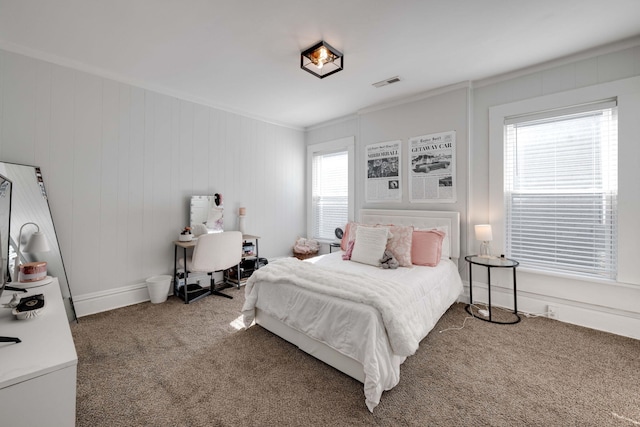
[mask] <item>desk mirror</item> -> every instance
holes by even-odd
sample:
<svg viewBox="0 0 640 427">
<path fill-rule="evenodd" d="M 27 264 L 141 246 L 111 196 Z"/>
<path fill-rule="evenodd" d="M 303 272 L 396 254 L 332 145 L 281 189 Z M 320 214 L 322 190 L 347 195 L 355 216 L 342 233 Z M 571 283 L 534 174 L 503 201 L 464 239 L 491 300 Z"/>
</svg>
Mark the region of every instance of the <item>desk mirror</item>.
<svg viewBox="0 0 640 427">
<path fill-rule="evenodd" d="M 223 205 L 221 196 L 217 194 L 212 196 L 202 195 L 196 195 L 191 197 L 190 204 L 190 224 L 192 231 L 196 236 L 202 234 L 219 232 L 223 232 Z"/>
<path fill-rule="evenodd" d="M 42 175 L 39 168 L 32 166 L 0 162 L 0 174 L 12 182 L 9 251 L 9 265 L 14 264 L 17 251 L 20 228 L 27 223 L 35 223 L 48 241 L 49 251 L 32 254 L 21 252 L 22 263 L 37 261 L 47 261 L 47 274 L 58 279 L 67 314 L 69 321 L 77 321 L 77 316 L 74 308 L 69 284 L 52 218 Z M 25 242 L 36 229 L 35 227 L 25 227 L 22 234 L 23 247 Z M 12 277 L 13 281 L 18 279 Z"/>
</svg>

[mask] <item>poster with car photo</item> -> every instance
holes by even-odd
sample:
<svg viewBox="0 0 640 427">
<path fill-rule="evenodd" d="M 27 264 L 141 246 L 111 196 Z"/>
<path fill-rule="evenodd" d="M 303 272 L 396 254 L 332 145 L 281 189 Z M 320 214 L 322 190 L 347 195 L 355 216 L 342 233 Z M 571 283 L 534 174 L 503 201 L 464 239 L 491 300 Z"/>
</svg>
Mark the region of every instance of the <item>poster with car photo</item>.
<svg viewBox="0 0 640 427">
<path fill-rule="evenodd" d="M 401 156 L 401 141 L 394 141 L 371 144 L 366 146 L 367 177 L 366 180 L 366 202 L 376 202 L 401 201 L 402 194 L 401 183 Z"/>
<path fill-rule="evenodd" d="M 410 202 L 447 203 L 452 203 L 456 201 L 456 184 L 455 180 L 456 174 L 456 131 L 447 132 L 425 135 L 409 138 L 409 190 Z"/>
</svg>

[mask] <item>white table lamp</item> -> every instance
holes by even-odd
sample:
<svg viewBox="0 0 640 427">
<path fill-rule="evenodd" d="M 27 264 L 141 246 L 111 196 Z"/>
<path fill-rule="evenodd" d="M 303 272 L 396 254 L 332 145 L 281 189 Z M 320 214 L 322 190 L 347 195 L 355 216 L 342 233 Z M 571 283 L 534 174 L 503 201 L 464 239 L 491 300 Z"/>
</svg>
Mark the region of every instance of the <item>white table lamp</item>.
<svg viewBox="0 0 640 427">
<path fill-rule="evenodd" d="M 491 225 L 487 224 L 482 224 L 478 225 L 475 225 L 475 234 L 476 240 L 481 241 L 479 257 L 483 258 L 491 258 L 491 250 L 490 243 L 493 239 L 492 234 L 492 230 Z"/>
<path fill-rule="evenodd" d="M 35 225 L 37 229 L 29 238 L 22 251 L 26 253 L 48 252 L 50 249 L 46 236 L 39 230 L 39 226 L 35 223 L 31 222 L 27 222 L 21 226 L 19 233 L 17 250 L 16 252 L 17 256 L 14 265 L 14 273 L 13 280 L 17 281 L 20 266 L 21 256 L 21 252 L 20 248 L 22 237 L 22 231 L 25 226 L 30 225 Z"/>
</svg>

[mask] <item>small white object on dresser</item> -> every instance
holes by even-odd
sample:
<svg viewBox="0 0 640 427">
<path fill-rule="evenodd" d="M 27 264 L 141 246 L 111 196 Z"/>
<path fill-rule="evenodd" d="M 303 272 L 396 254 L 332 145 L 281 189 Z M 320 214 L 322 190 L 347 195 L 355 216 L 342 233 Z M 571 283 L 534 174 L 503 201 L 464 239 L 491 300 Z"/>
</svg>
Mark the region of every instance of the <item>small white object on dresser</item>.
<svg viewBox="0 0 640 427">
<path fill-rule="evenodd" d="M 0 424 L 10 426 L 74 426 L 76 417 L 76 394 L 77 356 L 57 278 L 54 278 L 51 283 L 30 289 L 28 293 L 19 293 L 20 297 L 43 294 L 46 304 L 37 317 L 19 320 L 12 313 L 12 309 L 3 306 L 12 299 L 13 292 L 5 291 L 0 302 L 0 336 L 18 337 L 21 343 L 0 343 Z"/>
</svg>

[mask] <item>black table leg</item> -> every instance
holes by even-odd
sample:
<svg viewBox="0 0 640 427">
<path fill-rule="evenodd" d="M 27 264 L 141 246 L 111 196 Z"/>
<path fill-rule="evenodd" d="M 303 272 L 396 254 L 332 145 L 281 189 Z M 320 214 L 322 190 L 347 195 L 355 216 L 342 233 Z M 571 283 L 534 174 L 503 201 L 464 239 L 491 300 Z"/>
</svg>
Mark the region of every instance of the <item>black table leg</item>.
<svg viewBox="0 0 640 427">
<path fill-rule="evenodd" d="M 174 245 L 174 265 L 173 286 L 173 290 L 174 296 L 178 296 L 178 287 L 177 266 L 177 245 Z"/>
<path fill-rule="evenodd" d="M 492 317 L 491 292 L 491 269 L 489 268 L 487 269 L 488 279 L 488 303 L 489 319 L 490 323 L 492 321 Z"/>
<path fill-rule="evenodd" d="M 472 264 L 469 264 L 469 282 L 470 300 L 470 304 L 473 304 L 472 289 Z"/>
<path fill-rule="evenodd" d="M 513 268 L 513 281 L 514 301 L 514 314 L 518 315 L 517 314 L 517 295 L 516 276 L 516 270 L 517 269 Z"/>
<path fill-rule="evenodd" d="M 187 258 L 187 251 L 186 246 L 183 250 L 184 270 L 184 300 L 185 304 L 189 304 L 188 291 L 188 279 Z"/>
</svg>

